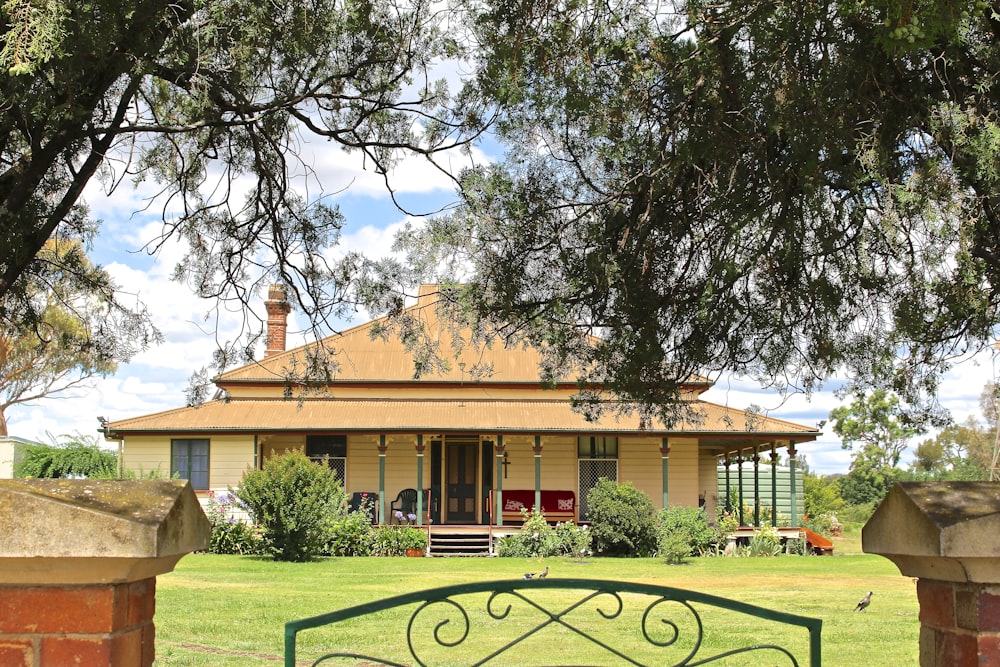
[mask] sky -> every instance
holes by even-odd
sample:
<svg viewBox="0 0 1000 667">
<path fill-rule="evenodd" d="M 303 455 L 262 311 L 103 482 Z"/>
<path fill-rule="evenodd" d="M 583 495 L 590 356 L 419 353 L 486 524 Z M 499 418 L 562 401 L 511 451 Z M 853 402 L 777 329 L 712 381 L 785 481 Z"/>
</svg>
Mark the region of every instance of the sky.
<svg viewBox="0 0 1000 667">
<path fill-rule="evenodd" d="M 27 405 L 15 405 L 7 411 L 8 431 L 13 436 L 46 443 L 65 434 L 96 435 L 100 416 L 112 421 L 183 407 L 185 400 L 184 390 L 192 373 L 210 362 L 215 345 L 215 322 L 205 318 L 215 304 L 197 299 L 188 287 L 169 278 L 184 249 L 170 244 L 154 257 L 141 249 L 161 230 L 160 206 L 147 206 L 152 187 L 145 183 L 136 189 L 125 183 L 109 196 L 94 182 L 85 195 L 94 217 L 104 221 L 90 254 L 93 260 L 106 268 L 124 293 L 146 303 L 165 340 L 120 366 L 113 376 L 94 380 L 90 387 Z M 312 165 L 326 192 L 338 192 L 331 197 L 348 219 L 341 247 L 378 256 L 392 245 L 393 236 L 407 220 L 391 203 L 380 177 L 365 170 L 357 158 L 326 147 L 312 158 Z M 706 400 L 739 408 L 758 405 L 770 416 L 812 426 L 827 419 L 831 410 L 843 403 L 833 395 L 839 384 L 834 380 L 810 396 L 795 395 L 784 399 L 772 391 L 762 390 L 752 382 L 726 377 L 702 396 Z M 945 378 L 940 393 L 941 403 L 958 423 L 979 415 L 979 396 L 983 386 L 997 375 L 998 367 L 990 354 L 958 364 Z M 394 184 L 412 204 L 428 211 L 455 198 L 450 181 L 416 160 L 404 161 L 391 176 Z M 821 474 L 847 473 L 851 457 L 827 422 L 818 441 L 799 447 L 812 471 Z M 239 313 L 222 313 L 217 324 L 221 337 L 233 333 L 243 320 Z M 289 347 L 305 341 L 290 334 Z M 363 313 L 345 328 L 368 320 Z M 296 328 L 295 312 L 290 316 L 290 331 Z M 256 312 L 264 318 L 262 296 Z M 911 448 L 927 436 L 914 439 Z M 489 159 L 480 153 L 475 160 Z"/>
</svg>

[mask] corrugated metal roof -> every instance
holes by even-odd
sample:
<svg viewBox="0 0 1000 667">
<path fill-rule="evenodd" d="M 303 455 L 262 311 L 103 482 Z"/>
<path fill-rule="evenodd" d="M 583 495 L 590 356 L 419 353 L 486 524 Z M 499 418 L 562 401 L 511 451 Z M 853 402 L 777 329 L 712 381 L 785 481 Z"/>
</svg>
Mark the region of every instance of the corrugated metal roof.
<svg viewBox="0 0 1000 667">
<path fill-rule="evenodd" d="M 217 384 L 235 390 L 231 399 L 108 423 L 108 434 L 243 432 L 247 433 L 325 431 L 384 433 L 470 432 L 475 433 L 584 433 L 679 435 L 697 436 L 706 444 L 727 446 L 731 440 L 783 439 L 797 441 L 814 440 L 817 434 L 812 428 L 702 401 L 693 402 L 699 416 L 668 430 L 661 422 L 643 423 L 637 414 L 620 415 L 611 410 L 595 422 L 572 410 L 565 384 L 562 392 L 544 392 L 538 380 L 542 355 L 532 347 L 495 345 L 481 349 L 465 349 L 446 369 L 414 380 L 413 357 L 397 337 L 371 338 L 373 323 L 369 322 L 327 339 L 326 344 L 335 347 L 339 366 L 333 385 L 341 381 L 340 394 L 300 399 L 262 398 L 259 394 L 274 393 L 292 366 L 303 367 L 310 346 L 297 348 L 221 375 Z M 410 308 L 410 314 L 424 320 L 444 352 L 452 349 L 449 332 L 436 320 L 435 291 L 422 288 L 418 304 Z M 489 378 L 475 383 L 472 376 L 475 367 L 489 367 L 492 372 Z M 712 384 L 702 377 L 690 383 L 695 394 Z"/>
<path fill-rule="evenodd" d="M 491 345 L 465 345 L 460 353 L 454 354 L 453 338 L 448 326 L 439 322 L 436 311 L 437 293 L 423 285 L 418 303 L 406 309 L 407 314 L 423 322 L 431 339 L 438 344 L 440 355 L 446 358 L 448 368 L 427 370 L 418 378 L 422 382 L 470 382 L 479 368 L 488 372 L 479 381 L 486 383 L 539 383 L 542 356 L 537 349 L 523 344 L 505 345 L 499 340 L 494 340 Z M 386 337 L 371 338 L 372 327 L 385 321 L 381 318 L 352 328 L 322 340 L 323 347 L 333 352 L 333 362 L 337 367 L 333 382 L 415 382 L 414 356 L 393 332 Z M 290 370 L 305 368 L 308 351 L 318 349 L 315 343 L 273 355 L 224 373 L 217 378 L 217 384 L 253 382 L 281 382 L 290 375 Z M 690 384 L 710 386 L 711 382 L 705 378 L 695 377 Z M 567 376 L 561 381 L 574 383 L 577 377 Z M 470 332 L 460 334 L 467 339 Z"/>
<path fill-rule="evenodd" d="M 773 436 L 814 436 L 815 432 L 804 426 L 773 418 L 753 416 L 753 430 L 746 428 L 748 414 L 740 410 L 700 401 L 695 406 L 702 418 L 668 430 L 659 422 L 644 426 L 636 415 L 623 416 L 608 414 L 596 422 L 587 421 L 584 416 L 572 410 L 569 401 L 562 399 L 373 399 L 345 399 L 329 398 L 298 401 L 294 399 L 244 399 L 210 402 L 197 407 L 185 408 L 109 423 L 109 431 L 120 435 L 170 431 L 178 432 L 231 431 L 257 432 L 325 430 L 379 432 L 493 432 L 546 433 L 563 432 L 596 433 L 703 434 Z"/>
</svg>

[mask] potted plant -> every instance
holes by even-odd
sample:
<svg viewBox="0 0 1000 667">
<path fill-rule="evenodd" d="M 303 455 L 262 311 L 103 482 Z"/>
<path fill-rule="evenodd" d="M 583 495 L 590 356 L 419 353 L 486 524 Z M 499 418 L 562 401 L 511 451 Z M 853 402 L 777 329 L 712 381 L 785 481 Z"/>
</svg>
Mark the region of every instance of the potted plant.
<svg viewBox="0 0 1000 667">
<path fill-rule="evenodd" d="M 412 557 L 424 557 L 427 546 L 427 535 L 423 530 L 410 526 L 405 526 L 397 529 L 398 539 L 398 543 L 406 555 Z"/>
<path fill-rule="evenodd" d="M 428 544 L 428 537 L 425 529 L 408 525 L 381 525 L 375 530 L 372 541 L 371 556 L 399 556 L 408 555 L 408 550 L 414 550 L 414 555 L 423 556 Z"/>
<path fill-rule="evenodd" d="M 427 536 L 425 532 L 414 527 L 417 517 L 414 513 L 407 513 L 397 510 L 394 515 L 398 527 L 396 529 L 397 547 L 409 557 L 420 557 L 424 555 L 427 544 Z"/>
</svg>

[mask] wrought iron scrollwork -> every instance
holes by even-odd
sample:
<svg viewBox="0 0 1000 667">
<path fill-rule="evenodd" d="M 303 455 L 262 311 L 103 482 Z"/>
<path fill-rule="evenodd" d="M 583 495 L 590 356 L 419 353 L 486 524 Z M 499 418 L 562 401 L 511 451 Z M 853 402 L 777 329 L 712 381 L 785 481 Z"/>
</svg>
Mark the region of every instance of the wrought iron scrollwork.
<svg viewBox="0 0 1000 667">
<path fill-rule="evenodd" d="M 670 636 L 664 639 L 657 639 L 652 636 L 650 625 L 654 623 L 653 617 L 660 613 L 656 611 L 662 606 L 670 603 L 680 605 L 691 615 L 696 626 L 696 632 L 691 650 L 679 664 L 685 664 L 699 651 L 703 638 L 703 626 L 700 614 L 686 600 L 678 600 L 667 597 L 662 597 L 648 604 L 643 614 L 641 625 L 642 634 L 648 643 L 663 648 L 671 647 L 679 641 L 681 636 L 680 628 L 670 615 L 661 616 L 656 619 L 670 630 Z"/>
<path fill-rule="evenodd" d="M 819 667 L 821 621 L 766 609 L 705 594 L 666 587 L 617 581 L 568 579 L 549 579 L 542 581 L 499 581 L 457 585 L 406 594 L 308 619 L 286 623 L 286 665 L 295 666 L 295 637 L 299 631 L 361 617 L 380 611 L 409 608 L 409 618 L 402 614 L 396 628 L 405 625 L 405 642 L 411 662 L 348 652 L 329 652 L 312 664 L 330 664 L 335 658 L 349 658 L 382 665 L 414 664 L 424 666 L 443 663 L 468 665 L 503 664 L 506 657 L 552 628 L 559 633 L 561 649 L 572 644 L 564 639 L 567 635 L 623 662 L 635 665 L 651 664 L 690 667 L 712 663 L 737 654 L 755 652 L 773 653 L 793 667 L 800 665 L 792 650 L 772 644 L 742 645 L 704 656 L 704 623 L 699 607 L 714 607 L 807 629 L 809 637 L 809 666 Z M 634 643 L 615 641 L 627 636 L 641 636 L 648 647 L 639 650 Z M 386 638 L 387 645 L 402 646 L 402 641 Z M 549 655 L 537 655 L 539 662 L 552 659 Z"/>
<path fill-rule="evenodd" d="M 457 612 L 461 622 L 461 626 L 454 639 L 448 639 L 445 633 L 451 633 L 454 627 L 450 618 L 445 618 L 434 623 L 432 635 L 436 644 L 441 647 L 448 648 L 459 647 L 468 638 L 471 626 L 468 614 L 463 606 L 449 597 L 444 597 L 427 601 L 418 607 L 411 615 L 407 625 L 407 643 L 410 653 L 419 665 L 428 665 L 420 655 L 421 650 L 415 642 L 415 632 L 418 620 L 423 612 L 429 608 L 444 605 L 448 608 Z"/>
</svg>

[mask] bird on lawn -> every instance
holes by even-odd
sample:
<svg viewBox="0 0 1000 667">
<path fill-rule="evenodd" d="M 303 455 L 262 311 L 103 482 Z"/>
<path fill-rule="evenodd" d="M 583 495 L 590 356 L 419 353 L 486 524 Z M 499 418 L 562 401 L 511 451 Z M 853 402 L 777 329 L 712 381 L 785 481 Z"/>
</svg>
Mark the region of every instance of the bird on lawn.
<svg viewBox="0 0 1000 667">
<path fill-rule="evenodd" d="M 537 578 L 542 579 L 546 577 L 548 573 L 548 566 L 546 566 L 537 576 Z"/>
<path fill-rule="evenodd" d="M 522 578 L 526 580 L 528 580 L 534 578 L 534 577 L 533 573 L 528 572 L 530 573 L 525 573 Z"/>
<path fill-rule="evenodd" d="M 870 591 L 860 600 L 856 607 L 854 611 L 863 611 L 869 606 L 873 592 Z"/>
</svg>

